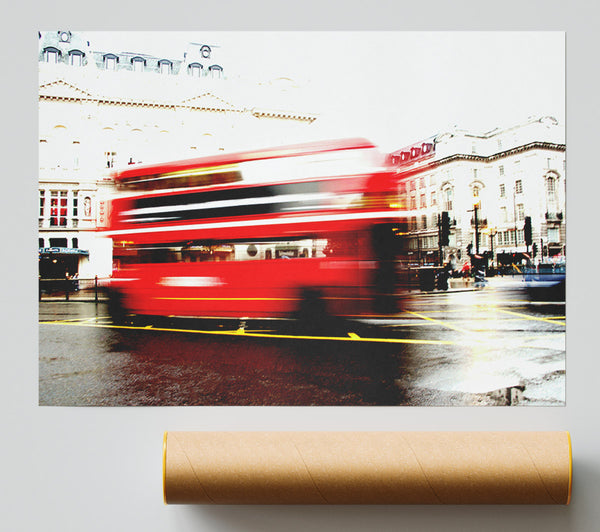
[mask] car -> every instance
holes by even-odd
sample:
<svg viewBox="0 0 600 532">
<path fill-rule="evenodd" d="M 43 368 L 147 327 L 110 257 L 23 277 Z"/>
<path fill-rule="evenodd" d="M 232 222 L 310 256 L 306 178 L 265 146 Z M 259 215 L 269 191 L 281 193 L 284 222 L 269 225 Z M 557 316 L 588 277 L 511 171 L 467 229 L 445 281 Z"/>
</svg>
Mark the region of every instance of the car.
<svg viewBox="0 0 600 532">
<path fill-rule="evenodd" d="M 524 281 L 528 294 L 534 299 L 564 301 L 566 293 L 566 264 L 563 262 L 546 262 L 524 269 Z"/>
</svg>

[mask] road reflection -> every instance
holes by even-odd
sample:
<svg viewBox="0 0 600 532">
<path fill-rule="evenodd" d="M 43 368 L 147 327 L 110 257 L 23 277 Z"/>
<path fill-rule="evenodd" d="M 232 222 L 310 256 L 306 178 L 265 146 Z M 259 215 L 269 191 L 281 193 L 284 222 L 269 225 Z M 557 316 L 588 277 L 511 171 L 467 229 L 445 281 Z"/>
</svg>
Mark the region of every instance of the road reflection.
<svg viewBox="0 0 600 532">
<path fill-rule="evenodd" d="M 415 296 L 405 301 L 403 312 L 392 318 L 355 321 L 339 320 L 326 324 L 322 331 L 305 331 L 292 322 L 244 320 L 136 320 L 123 327 L 115 327 L 102 304 L 51 302 L 40 305 L 40 404 L 55 405 L 494 405 L 564 405 L 565 353 L 564 305 L 523 300 L 518 292 L 487 291 Z"/>
</svg>

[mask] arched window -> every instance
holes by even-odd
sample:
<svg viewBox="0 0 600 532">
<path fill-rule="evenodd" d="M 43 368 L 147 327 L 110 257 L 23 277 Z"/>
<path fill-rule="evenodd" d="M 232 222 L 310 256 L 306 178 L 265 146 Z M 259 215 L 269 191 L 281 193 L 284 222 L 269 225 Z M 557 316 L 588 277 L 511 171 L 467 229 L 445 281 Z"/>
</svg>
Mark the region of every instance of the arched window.
<svg viewBox="0 0 600 532">
<path fill-rule="evenodd" d="M 105 54 L 103 57 L 104 65 L 105 69 L 114 71 L 119 60 L 118 56 L 117 56 L 113 54 Z"/>
<path fill-rule="evenodd" d="M 202 57 L 203 58 L 208 59 L 206 58 L 210 58 L 211 52 L 211 48 L 207 45 L 203 45 L 200 49 L 200 53 Z"/>
<path fill-rule="evenodd" d="M 223 69 L 221 66 L 217 65 L 213 65 L 209 67 L 209 71 L 212 77 L 220 78 L 222 75 Z"/>
<path fill-rule="evenodd" d="M 44 58 L 45 62 L 50 63 L 54 63 L 52 64 L 58 63 L 59 57 L 60 59 L 61 54 L 60 50 L 54 47 L 48 47 L 44 49 Z"/>
<path fill-rule="evenodd" d="M 453 187 L 449 186 L 445 188 L 444 188 L 442 192 L 443 193 L 444 209 L 444 210 L 449 211 L 449 212 L 453 210 Z"/>
<path fill-rule="evenodd" d="M 158 61 L 159 71 L 162 74 L 167 75 L 171 73 L 172 69 L 172 62 L 166 59 L 162 59 Z"/>
<path fill-rule="evenodd" d="M 548 174 L 545 179 L 546 191 L 547 203 L 549 211 L 554 211 L 558 210 L 558 176 L 554 174 Z"/>
<path fill-rule="evenodd" d="M 69 52 L 69 63 L 73 66 L 82 66 L 83 64 L 83 59 L 85 55 L 85 53 L 80 50 L 75 49 L 70 51 Z"/>
<path fill-rule="evenodd" d="M 188 74 L 193 77 L 200 77 L 201 75 L 202 70 L 203 66 L 199 63 L 195 62 L 196 63 L 191 63 L 188 67 Z"/>
<path fill-rule="evenodd" d="M 546 187 L 549 200 L 550 198 L 555 199 L 556 195 L 556 177 L 552 175 L 549 175 L 546 179 Z"/>
<path fill-rule="evenodd" d="M 143 72 L 146 65 L 146 60 L 140 56 L 136 56 L 131 59 L 132 67 L 133 65 L 133 70 L 136 72 Z"/>
</svg>

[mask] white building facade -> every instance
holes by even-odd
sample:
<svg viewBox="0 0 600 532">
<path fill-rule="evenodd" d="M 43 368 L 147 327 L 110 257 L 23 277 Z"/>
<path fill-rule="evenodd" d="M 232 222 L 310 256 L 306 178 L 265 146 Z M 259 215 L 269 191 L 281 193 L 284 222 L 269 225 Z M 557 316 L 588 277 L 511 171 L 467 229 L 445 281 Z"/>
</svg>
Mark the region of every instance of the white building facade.
<svg viewBox="0 0 600 532">
<path fill-rule="evenodd" d="M 487 256 L 491 265 L 521 264 L 527 254 L 535 262 L 564 259 L 566 251 L 566 169 L 564 127 L 551 117 L 532 117 L 525 122 L 506 129 L 496 129 L 479 135 L 455 128 L 425 141 L 394 152 L 392 156 L 400 172 L 406 172 L 408 176 L 404 183 L 409 219 L 409 245 L 416 264 L 436 264 L 440 262 L 438 216 L 446 210 L 452 222 L 449 243 L 443 250 L 442 262 L 451 261 L 459 263 L 468 258 L 468 252 Z M 524 229 L 526 216 L 531 219 L 532 234 L 531 245 L 526 245 Z"/>
<path fill-rule="evenodd" d="M 157 162 L 196 157 L 253 146 L 285 144 L 308 137 L 318 115 L 294 109 L 295 96 L 286 79 L 284 92 L 277 81 L 243 86 L 244 81 L 228 79 L 226 67 L 220 61 L 220 47 L 209 43 L 190 43 L 179 58 L 152 56 L 138 51 L 96 50 L 84 35 L 66 31 L 39 33 L 39 226 L 40 276 L 47 278 L 60 278 L 77 273 L 80 278 L 108 277 L 112 268 L 112 243 L 97 232 L 106 220 L 107 199 L 112 191 L 112 171 L 129 164 Z M 276 108 L 269 107 L 269 102 L 276 102 Z"/>
</svg>

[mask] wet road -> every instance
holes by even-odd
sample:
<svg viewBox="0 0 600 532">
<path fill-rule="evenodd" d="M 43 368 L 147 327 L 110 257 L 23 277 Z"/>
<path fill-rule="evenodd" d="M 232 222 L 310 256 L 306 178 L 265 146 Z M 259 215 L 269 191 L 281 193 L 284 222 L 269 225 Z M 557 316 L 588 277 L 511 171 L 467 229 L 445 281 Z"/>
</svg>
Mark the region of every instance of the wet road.
<svg viewBox="0 0 600 532">
<path fill-rule="evenodd" d="M 404 301 L 403 311 L 392 318 L 339 323 L 318 335 L 281 322 L 190 320 L 135 323 L 127 327 L 114 327 L 103 303 L 54 301 L 40 303 L 39 401 L 41 405 L 430 405 L 564 405 L 565 395 L 565 303 L 529 302 L 523 293 L 507 285 L 475 291 L 412 295 Z"/>
</svg>

